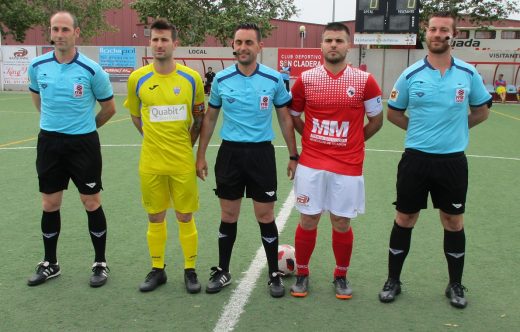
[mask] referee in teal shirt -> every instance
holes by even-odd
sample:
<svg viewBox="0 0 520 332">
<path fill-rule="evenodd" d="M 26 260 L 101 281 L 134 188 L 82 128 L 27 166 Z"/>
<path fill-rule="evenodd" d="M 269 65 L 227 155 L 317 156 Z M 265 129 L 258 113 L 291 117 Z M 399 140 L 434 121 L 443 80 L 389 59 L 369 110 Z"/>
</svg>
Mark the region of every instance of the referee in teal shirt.
<svg viewBox="0 0 520 332">
<path fill-rule="evenodd" d="M 406 132 L 405 149 L 398 167 L 397 182 L 396 216 L 390 238 L 388 279 L 378 297 L 382 303 L 392 302 L 401 291 L 400 273 L 410 248 L 412 230 L 418 219 L 420 210 L 427 208 L 427 198 L 430 193 L 434 208 L 439 209 L 440 218 L 444 231 L 444 251 L 448 266 L 449 280 L 445 293 L 453 307 L 465 308 L 467 304 L 462 283 L 465 252 L 465 236 L 463 222 L 468 184 L 468 166 L 464 151 L 468 145 L 469 129 L 487 119 L 492 100 L 484 85 L 480 76 L 474 67 L 451 56 L 450 40 L 456 35 L 456 18 L 449 13 L 440 12 L 432 15 L 429 20 L 426 35 L 428 50 L 427 56 L 405 70 L 395 84 L 388 102 L 388 120 Z"/>
<path fill-rule="evenodd" d="M 220 200 L 221 218 L 218 241 L 219 251 L 219 265 L 212 268 L 211 277 L 206 289 L 206 293 L 216 293 L 231 283 L 230 264 L 231 255 L 237 232 L 237 223 L 244 194 L 253 200 L 254 212 L 260 228 L 260 232 L 268 263 L 270 294 L 274 297 L 282 297 L 285 292 L 278 266 L 278 232 L 274 218 L 274 203 L 277 198 L 277 178 L 274 148 L 270 141 L 274 138 L 272 126 L 272 109 L 274 104 L 282 132 L 289 151 L 288 175 L 293 178 L 297 163 L 298 157 L 292 120 L 286 106 L 290 103 L 291 97 L 286 90 L 280 73 L 257 62 L 256 58 L 262 47 L 260 29 L 254 24 L 243 24 L 238 26 L 235 32 L 233 44 L 234 54 L 238 63 L 217 73 L 212 85 L 208 111 L 203 121 L 197 155 L 197 175 L 204 180 L 207 175 L 206 151 L 221 109 L 224 117 L 220 134 L 223 140 L 219 150 L 215 166 L 216 187 L 215 191 Z"/>
<path fill-rule="evenodd" d="M 80 33 L 76 17 L 69 12 L 61 11 L 52 15 L 50 22 L 50 34 L 55 50 L 34 59 L 29 66 L 30 89 L 34 106 L 40 113 L 40 132 L 38 136 L 36 165 L 43 208 L 41 227 L 44 246 L 44 259 L 36 266 L 36 272 L 28 281 L 28 286 L 35 286 L 60 275 L 61 271 L 57 258 L 57 244 L 61 227 L 60 209 L 64 190 L 68 189 L 68 184 L 71 179 L 77 188 L 88 218 L 88 226 L 95 253 L 90 282 L 91 287 L 100 287 L 106 283 L 109 271 L 106 263 L 105 252 L 107 231 L 106 220 L 101 204 L 100 192 L 102 188 L 101 176 L 102 162 L 99 138 L 96 130 L 108 121 L 115 113 L 115 106 L 112 88 L 108 75 L 99 65 L 82 54 L 75 48 L 75 43 Z M 101 110 L 95 115 L 96 101 L 101 105 Z"/>
</svg>

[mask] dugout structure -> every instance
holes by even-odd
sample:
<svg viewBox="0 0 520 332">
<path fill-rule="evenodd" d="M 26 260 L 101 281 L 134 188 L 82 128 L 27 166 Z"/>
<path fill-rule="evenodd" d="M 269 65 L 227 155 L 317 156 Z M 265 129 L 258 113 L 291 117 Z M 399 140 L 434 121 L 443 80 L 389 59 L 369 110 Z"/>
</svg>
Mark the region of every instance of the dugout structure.
<svg viewBox="0 0 520 332">
<path fill-rule="evenodd" d="M 176 62 L 189 67 L 194 70 L 198 72 L 204 80 L 205 74 L 208 70 L 208 67 L 212 67 L 213 71 L 215 73 L 223 69 L 236 63 L 236 58 L 203 58 L 199 57 L 189 58 L 183 57 L 181 58 L 175 58 Z M 147 56 L 142 56 L 142 64 L 143 66 L 147 65 L 153 61 L 153 57 Z"/>
<path fill-rule="evenodd" d="M 494 83 L 499 74 L 504 74 L 504 78 L 507 82 L 506 93 L 506 101 L 510 101 L 514 102 L 518 101 L 517 92 L 520 87 L 520 62 L 504 62 L 482 61 L 467 61 L 471 64 L 475 66 L 475 67 L 482 77 L 491 77 L 491 81 L 483 80 L 487 89 L 492 95 L 494 101 L 501 100 L 495 92 Z"/>
</svg>

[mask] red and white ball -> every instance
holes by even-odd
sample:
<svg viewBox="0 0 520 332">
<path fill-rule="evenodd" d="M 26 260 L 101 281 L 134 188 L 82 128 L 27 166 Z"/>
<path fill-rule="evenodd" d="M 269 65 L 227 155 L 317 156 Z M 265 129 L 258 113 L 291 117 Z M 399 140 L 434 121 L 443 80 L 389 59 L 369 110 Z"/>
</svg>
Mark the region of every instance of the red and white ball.
<svg viewBox="0 0 520 332">
<path fill-rule="evenodd" d="M 295 251 L 294 247 L 290 245 L 286 244 L 278 245 L 278 269 L 286 275 L 290 275 L 294 273 L 296 268 Z"/>
</svg>

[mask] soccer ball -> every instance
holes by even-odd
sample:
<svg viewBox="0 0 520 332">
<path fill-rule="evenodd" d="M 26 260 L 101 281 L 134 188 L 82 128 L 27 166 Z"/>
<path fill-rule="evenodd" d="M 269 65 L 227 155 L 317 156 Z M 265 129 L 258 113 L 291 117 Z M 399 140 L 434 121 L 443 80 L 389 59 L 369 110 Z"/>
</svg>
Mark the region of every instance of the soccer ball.
<svg viewBox="0 0 520 332">
<path fill-rule="evenodd" d="M 295 250 L 293 246 L 287 244 L 283 244 L 278 246 L 278 269 L 286 275 L 292 275 L 295 271 L 296 260 L 295 259 Z"/>
</svg>

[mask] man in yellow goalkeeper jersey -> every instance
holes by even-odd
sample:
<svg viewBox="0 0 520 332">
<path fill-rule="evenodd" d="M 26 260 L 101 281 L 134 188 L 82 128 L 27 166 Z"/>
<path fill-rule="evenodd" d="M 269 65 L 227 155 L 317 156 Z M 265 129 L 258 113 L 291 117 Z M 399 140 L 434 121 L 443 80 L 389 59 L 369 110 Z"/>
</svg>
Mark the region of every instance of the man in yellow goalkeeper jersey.
<svg viewBox="0 0 520 332">
<path fill-rule="evenodd" d="M 167 238 L 166 212 L 169 207 L 173 207 L 179 227 L 179 238 L 184 256 L 184 279 L 187 291 L 191 293 L 199 293 L 201 288 L 195 269 L 197 254 L 198 235 L 193 214 L 198 209 L 199 201 L 194 158 L 192 148 L 199 135 L 201 123 L 205 112 L 203 83 L 199 74 L 190 68 L 176 63 L 173 57 L 173 52 L 178 45 L 176 27 L 165 20 L 159 19 L 152 23 L 150 45 L 153 55 L 153 63 L 136 70 L 130 75 L 128 83 L 128 93 L 125 105 L 130 111 L 132 120 L 136 128 L 143 136 L 143 141 L 139 165 L 143 205 L 148 214 L 149 221 L 147 235 L 148 245 L 153 268 L 139 288 L 143 292 L 152 291 L 167 281 L 165 270 L 165 246 Z"/>
</svg>

